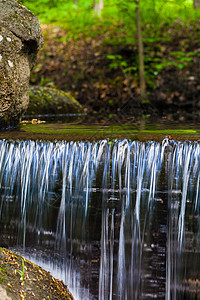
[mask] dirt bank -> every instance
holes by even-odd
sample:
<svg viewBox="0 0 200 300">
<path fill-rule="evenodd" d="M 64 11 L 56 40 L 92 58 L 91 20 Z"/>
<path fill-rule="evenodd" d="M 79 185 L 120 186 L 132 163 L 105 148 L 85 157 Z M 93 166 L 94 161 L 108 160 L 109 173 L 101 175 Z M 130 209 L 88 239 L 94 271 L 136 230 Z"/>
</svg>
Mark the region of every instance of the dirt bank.
<svg viewBox="0 0 200 300">
<path fill-rule="evenodd" d="M 43 269 L 23 258 L 19 255 L 8 250 L 4 248 L 0 248 L 0 299 L 3 300 L 36 299 L 56 299 L 61 300 L 68 299 L 74 299 L 68 290 L 67 286 L 60 281 L 54 278 L 47 272 L 43 270 Z"/>
</svg>

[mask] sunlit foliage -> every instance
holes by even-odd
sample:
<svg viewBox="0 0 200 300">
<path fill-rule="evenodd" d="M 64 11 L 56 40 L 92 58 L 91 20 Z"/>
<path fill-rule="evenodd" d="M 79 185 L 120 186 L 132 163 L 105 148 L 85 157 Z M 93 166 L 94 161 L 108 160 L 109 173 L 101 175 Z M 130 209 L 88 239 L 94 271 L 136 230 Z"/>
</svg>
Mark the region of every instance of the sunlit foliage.
<svg viewBox="0 0 200 300">
<path fill-rule="evenodd" d="M 93 0 L 80 0 L 76 1 L 72 0 L 21 0 L 20 2 L 22 3 L 30 9 L 44 22 L 48 22 L 61 23 L 65 22 L 74 25 L 74 23 L 79 23 L 80 27 L 84 26 L 88 23 L 90 24 L 97 22 L 97 17 L 93 9 L 95 1 Z M 193 0 L 140 0 L 140 4 L 141 16 L 143 24 L 151 23 L 160 24 L 160 22 L 171 22 L 178 18 L 184 21 L 189 18 L 193 19 L 199 16 L 199 11 L 193 9 Z M 102 22 L 114 21 L 121 24 L 131 25 L 136 17 L 135 14 L 135 9 L 136 5 L 134 0 L 104 0 L 104 8 L 102 14 Z"/>
</svg>

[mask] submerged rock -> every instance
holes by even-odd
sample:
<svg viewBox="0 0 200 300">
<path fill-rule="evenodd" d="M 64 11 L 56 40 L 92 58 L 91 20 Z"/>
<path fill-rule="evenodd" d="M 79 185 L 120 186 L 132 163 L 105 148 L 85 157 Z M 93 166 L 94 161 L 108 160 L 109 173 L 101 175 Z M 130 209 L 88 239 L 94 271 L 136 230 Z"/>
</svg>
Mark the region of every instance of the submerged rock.
<svg viewBox="0 0 200 300">
<path fill-rule="evenodd" d="M 83 108 L 79 102 L 75 100 L 72 96 L 65 92 L 54 88 L 45 87 L 37 86 L 31 86 L 29 95 L 30 97 L 30 101 L 29 106 L 26 112 L 26 114 L 31 115 L 44 115 L 48 114 L 49 115 L 54 114 L 52 115 L 61 114 L 84 114 L 84 112 Z"/>
<path fill-rule="evenodd" d="M 29 99 L 29 85 L 30 71 L 33 66 L 34 65 L 37 53 L 43 44 L 43 40 L 41 36 L 39 21 L 28 9 L 14 0 L 0 0 L 0 128 L 5 128 L 12 127 L 17 125 L 22 115 L 28 107 Z"/>
</svg>

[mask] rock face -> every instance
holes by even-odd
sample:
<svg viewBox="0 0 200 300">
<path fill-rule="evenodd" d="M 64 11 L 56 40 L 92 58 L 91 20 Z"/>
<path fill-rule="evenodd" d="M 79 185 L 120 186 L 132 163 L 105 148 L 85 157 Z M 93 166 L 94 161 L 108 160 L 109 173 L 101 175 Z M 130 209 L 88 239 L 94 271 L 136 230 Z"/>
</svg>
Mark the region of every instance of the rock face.
<svg viewBox="0 0 200 300">
<path fill-rule="evenodd" d="M 72 96 L 65 92 L 54 88 L 35 86 L 31 86 L 29 95 L 30 97 L 30 101 L 29 106 L 26 112 L 27 115 L 44 115 L 49 114 L 47 115 L 54 114 L 52 115 L 61 114 L 66 114 L 70 113 L 79 114 L 84 114 L 84 112 L 83 108 L 78 101 L 75 100 Z"/>
<path fill-rule="evenodd" d="M 16 126 L 25 110 L 27 109 L 29 101 L 29 85 L 30 71 L 34 64 L 37 53 L 43 44 L 39 22 L 37 18 L 25 7 L 14 0 L 0 0 L 0 128 L 7 128 Z"/>
</svg>

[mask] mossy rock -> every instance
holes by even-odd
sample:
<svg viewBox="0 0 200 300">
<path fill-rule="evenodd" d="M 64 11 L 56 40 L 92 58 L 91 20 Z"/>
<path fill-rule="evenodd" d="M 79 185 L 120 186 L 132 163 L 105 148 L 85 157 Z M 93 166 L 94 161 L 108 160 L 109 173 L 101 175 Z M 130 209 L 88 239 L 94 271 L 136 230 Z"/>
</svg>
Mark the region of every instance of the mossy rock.
<svg viewBox="0 0 200 300">
<path fill-rule="evenodd" d="M 42 46 L 43 42 L 39 21 L 28 9 L 16 1 L 14 0 L 0 0 L 0 129 L 3 129 L 12 127 L 16 127 L 28 106 L 29 100 L 29 89 L 30 71 L 34 64 L 36 59 L 37 53 Z"/>
<path fill-rule="evenodd" d="M 84 110 L 82 106 L 73 97 L 67 93 L 63 91 L 53 88 L 37 86 L 31 86 L 30 88 L 29 97 L 30 99 L 29 106 L 26 112 L 26 115 L 49 115 L 54 114 L 52 115 L 67 114 L 84 114 Z"/>
</svg>

